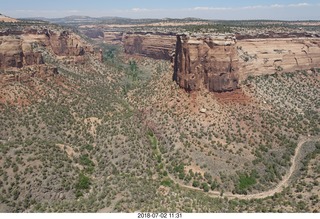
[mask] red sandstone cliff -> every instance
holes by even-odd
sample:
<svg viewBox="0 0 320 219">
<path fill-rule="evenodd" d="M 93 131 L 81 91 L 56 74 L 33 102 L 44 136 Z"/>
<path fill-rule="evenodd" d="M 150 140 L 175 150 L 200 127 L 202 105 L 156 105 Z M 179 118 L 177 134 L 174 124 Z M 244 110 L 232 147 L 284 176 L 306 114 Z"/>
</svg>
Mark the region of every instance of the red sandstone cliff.
<svg viewBox="0 0 320 219">
<path fill-rule="evenodd" d="M 0 36 L 0 69 L 4 69 L 10 67 L 15 67 L 20 68 L 26 65 L 43 64 L 43 59 L 41 53 L 37 52 L 34 52 L 31 48 L 31 44 L 27 42 L 23 42 L 25 41 L 19 36 L 20 37 L 8 36 Z"/>
<path fill-rule="evenodd" d="M 177 36 L 176 50 L 174 64 L 174 74 L 173 79 L 182 87 L 189 91 L 199 90 L 204 87 L 210 91 L 220 92 L 225 91 L 230 91 L 236 89 L 238 85 L 238 62 L 237 51 L 234 40 L 221 38 L 214 39 L 208 38 L 199 38 L 191 39 L 186 36 Z"/>
<path fill-rule="evenodd" d="M 55 54 L 61 56 L 81 56 L 85 54 L 85 53 L 89 53 L 93 54 L 94 52 L 93 47 L 90 46 L 83 42 L 80 37 L 67 31 L 64 31 L 59 33 L 48 31 L 47 30 L 46 34 L 49 44 L 48 46 L 50 46 Z"/>
<path fill-rule="evenodd" d="M 237 89 L 239 81 L 244 80 L 250 75 L 272 74 L 276 72 L 292 72 L 298 70 L 305 70 L 320 67 L 320 40 L 317 36 L 293 35 L 288 34 L 284 36 L 280 35 L 264 37 L 265 38 L 241 37 L 239 41 L 234 37 L 217 36 L 209 37 L 197 37 L 177 36 L 176 49 L 174 63 L 174 73 L 173 78 L 180 86 L 188 91 L 206 89 L 210 91 L 218 92 L 229 91 Z"/>
</svg>

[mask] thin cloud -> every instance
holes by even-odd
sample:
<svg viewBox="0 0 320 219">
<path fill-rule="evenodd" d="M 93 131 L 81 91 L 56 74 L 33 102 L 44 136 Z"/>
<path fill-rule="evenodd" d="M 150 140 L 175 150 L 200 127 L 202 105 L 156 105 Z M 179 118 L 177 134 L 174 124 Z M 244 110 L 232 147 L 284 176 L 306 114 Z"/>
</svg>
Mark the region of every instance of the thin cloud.
<svg viewBox="0 0 320 219">
<path fill-rule="evenodd" d="M 149 11 L 152 9 L 140 8 L 132 8 L 131 10 L 134 12 L 142 12 Z"/>
<path fill-rule="evenodd" d="M 213 7 L 195 7 L 190 10 L 201 11 L 206 11 L 213 10 L 211 11 L 220 10 L 250 10 L 255 9 L 280 8 L 297 7 L 305 7 L 312 6 L 311 4 L 307 3 L 296 3 L 298 4 L 293 4 L 285 5 L 281 4 L 263 5 L 254 5 L 241 7 L 237 7 L 231 8 L 233 7 L 228 8 L 228 7 L 223 8 Z M 318 6 L 320 5 L 319 3 Z"/>
<path fill-rule="evenodd" d="M 307 3 L 300 3 L 296 4 L 290 4 L 287 6 L 292 7 L 302 7 L 311 6 L 311 4 Z"/>
<path fill-rule="evenodd" d="M 229 10 L 233 8 L 219 7 L 194 7 L 193 10 L 197 10 L 195 11 L 200 10 Z"/>
<path fill-rule="evenodd" d="M 69 13 L 80 13 L 82 11 L 76 10 L 67 10 L 64 12 Z"/>
<path fill-rule="evenodd" d="M 36 11 L 34 10 L 30 10 L 18 9 L 20 10 L 15 10 L 15 12 L 22 13 L 33 13 Z"/>
<path fill-rule="evenodd" d="M 245 10 L 250 9 L 257 9 L 264 8 L 264 6 L 260 5 L 256 5 L 252 6 L 245 6 L 238 9 L 242 9 Z"/>
<path fill-rule="evenodd" d="M 122 11 L 137 12 L 137 13 L 144 12 L 154 12 L 169 11 L 166 9 L 160 9 L 162 8 L 155 9 L 139 8 L 133 8 L 129 10 L 119 10 L 120 12 Z"/>
<path fill-rule="evenodd" d="M 283 8 L 287 6 L 283 5 L 277 4 L 272 4 L 274 5 L 268 6 L 271 8 Z M 268 7 L 267 5 L 265 8 L 269 8 Z"/>
</svg>

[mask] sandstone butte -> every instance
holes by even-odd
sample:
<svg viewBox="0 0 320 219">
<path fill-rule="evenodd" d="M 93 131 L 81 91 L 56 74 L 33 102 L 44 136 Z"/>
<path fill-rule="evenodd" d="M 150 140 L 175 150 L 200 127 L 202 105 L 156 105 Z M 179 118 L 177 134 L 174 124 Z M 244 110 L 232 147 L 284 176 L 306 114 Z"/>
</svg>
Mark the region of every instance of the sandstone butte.
<svg viewBox="0 0 320 219">
<path fill-rule="evenodd" d="M 43 52 L 38 48 L 43 48 L 58 58 L 66 57 L 74 63 L 83 64 L 86 60 L 85 53 L 90 54 L 95 56 L 102 61 L 102 51 L 95 52 L 94 48 L 86 44 L 78 35 L 65 31 L 59 31 L 40 28 L 36 29 L 28 28 L 23 30 L 12 30 L 8 29 L 0 32 L 0 70 L 8 70 L 12 72 L 18 72 L 20 68 L 29 67 L 34 67 L 33 73 L 27 74 L 0 74 L 0 82 L 6 82 L 16 80 L 21 80 L 21 77 L 26 78 L 35 76 L 44 76 L 48 77 L 58 74 L 57 68 L 46 64 L 44 61 Z"/>
<path fill-rule="evenodd" d="M 293 72 L 297 70 L 307 70 L 320 67 L 320 36 L 306 33 L 277 33 L 271 32 L 255 35 L 213 35 L 209 36 L 203 35 L 197 36 L 177 35 L 173 33 L 154 33 L 136 32 L 132 33 L 110 32 L 104 32 L 103 35 L 105 43 L 122 44 L 126 53 L 133 54 L 159 59 L 172 60 L 173 64 L 173 80 L 177 82 L 179 86 L 188 91 L 194 91 L 204 89 L 214 92 L 232 91 L 239 87 L 239 82 L 251 76 L 288 72 Z"/>
</svg>

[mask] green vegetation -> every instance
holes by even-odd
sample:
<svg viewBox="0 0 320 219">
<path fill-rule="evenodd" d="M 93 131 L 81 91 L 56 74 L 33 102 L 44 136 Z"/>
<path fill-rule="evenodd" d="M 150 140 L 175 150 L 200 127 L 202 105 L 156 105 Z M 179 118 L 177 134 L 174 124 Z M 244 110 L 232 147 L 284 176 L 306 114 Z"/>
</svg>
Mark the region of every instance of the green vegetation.
<svg viewBox="0 0 320 219">
<path fill-rule="evenodd" d="M 209 186 L 208 184 L 204 182 L 205 183 L 202 183 L 200 188 L 203 189 L 204 192 L 209 192 L 210 187 Z"/>
<path fill-rule="evenodd" d="M 244 192 L 250 187 L 256 183 L 256 178 L 255 180 L 254 176 L 246 174 L 241 174 L 239 178 L 239 187 L 240 193 L 243 193 Z"/>
<path fill-rule="evenodd" d="M 80 158 L 80 164 L 87 166 L 94 166 L 94 164 L 88 157 L 88 155 L 82 155 Z"/>
<path fill-rule="evenodd" d="M 153 132 L 149 131 L 148 134 L 149 139 L 151 143 L 153 149 L 157 149 L 158 144 L 157 139 L 154 135 Z"/>
<path fill-rule="evenodd" d="M 90 180 L 89 177 L 88 177 L 81 173 L 79 176 L 79 180 L 77 184 L 76 185 L 76 189 L 81 190 L 89 189 L 90 184 Z"/>
<path fill-rule="evenodd" d="M 86 190 L 89 189 L 90 185 L 90 178 L 86 176 L 82 173 L 79 176 L 79 177 L 78 181 L 75 187 L 76 189 L 76 197 L 79 197 L 83 195 L 82 190 Z"/>
<path fill-rule="evenodd" d="M 199 187 L 200 184 L 199 181 L 195 181 L 197 180 L 193 181 L 192 186 L 195 187 Z"/>
<path fill-rule="evenodd" d="M 163 182 L 162 180 L 160 184 L 167 187 L 171 187 L 173 183 L 173 181 L 169 179 L 164 179 Z"/>
</svg>

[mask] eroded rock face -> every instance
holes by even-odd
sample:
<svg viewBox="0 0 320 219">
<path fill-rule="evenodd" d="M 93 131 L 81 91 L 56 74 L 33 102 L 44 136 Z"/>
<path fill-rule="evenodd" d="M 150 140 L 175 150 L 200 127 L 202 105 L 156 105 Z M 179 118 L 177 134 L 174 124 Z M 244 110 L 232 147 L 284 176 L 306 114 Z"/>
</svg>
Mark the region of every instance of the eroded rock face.
<svg viewBox="0 0 320 219">
<path fill-rule="evenodd" d="M 65 31 L 58 32 L 45 29 L 25 29 L 20 31 L 5 30 L 0 32 L 0 69 L 4 69 L 12 67 L 19 68 L 26 66 L 44 64 L 43 54 L 34 48 L 42 47 L 45 48 L 50 52 L 58 56 L 65 56 L 73 59 L 75 64 L 86 62 L 85 54 L 95 55 L 101 62 L 103 59 L 101 50 L 95 52 L 93 47 L 83 42 L 81 38 L 75 34 Z"/>
<path fill-rule="evenodd" d="M 176 50 L 174 60 L 174 73 L 173 78 L 180 86 L 188 91 L 192 91 L 204 89 L 215 92 L 231 91 L 237 89 L 240 81 L 247 79 L 248 76 L 271 74 L 285 72 L 293 72 L 297 70 L 307 70 L 320 67 L 320 38 L 317 36 L 313 36 L 306 34 L 301 34 L 297 35 L 293 34 L 276 34 L 265 36 L 237 36 L 238 40 L 234 37 L 230 36 L 197 37 L 177 36 Z"/>
<path fill-rule="evenodd" d="M 5 86 L 9 83 L 21 82 L 28 83 L 34 77 L 46 80 L 53 78 L 58 74 L 58 70 L 56 66 L 53 66 L 45 62 L 42 52 L 49 53 L 58 60 L 62 59 L 65 63 L 77 65 L 87 63 L 89 56 L 96 56 L 95 58 L 103 62 L 103 55 L 101 50 L 94 50 L 91 46 L 87 44 L 76 34 L 65 31 L 49 30 L 44 28 L 34 29 L 26 27 L 25 29 L 13 30 L 8 29 L 0 31 L 0 86 Z"/>
<path fill-rule="evenodd" d="M 188 91 L 195 91 L 204 88 L 215 92 L 232 91 L 238 87 L 238 64 L 237 49 L 235 45 L 235 40 L 231 39 L 218 38 L 214 39 L 208 38 L 192 38 L 185 36 L 177 36 L 176 50 L 174 62 L 174 73 L 173 78 L 180 86 Z"/>
<path fill-rule="evenodd" d="M 52 84 L 68 88 L 70 84 L 65 80 L 65 76 L 59 74 L 58 68 L 61 64 L 73 68 L 79 68 L 89 72 L 94 72 L 97 65 L 97 61 L 103 61 L 103 55 L 102 50 L 94 49 L 91 45 L 87 43 L 79 36 L 72 32 L 62 31 L 53 27 L 49 31 L 46 26 L 41 27 L 37 26 L 13 26 L 3 29 L 0 28 L 0 104 L 19 106 L 26 106 L 48 95 L 55 95 L 56 91 L 52 92 Z"/>
<path fill-rule="evenodd" d="M 3 36 L 1 37 L 0 38 L 0 69 L 5 69 L 11 67 L 21 68 L 22 67 L 26 65 L 32 65 L 43 64 L 43 58 L 41 53 L 32 51 L 31 47 L 32 46 L 28 43 L 23 42 L 23 39 L 19 38 L 13 38 L 9 36 Z"/>
<path fill-rule="evenodd" d="M 144 56 L 156 59 L 171 60 L 171 55 L 174 49 L 176 41 L 176 37 L 170 34 L 152 33 L 126 33 L 122 39 L 124 47 L 126 53 L 131 54 L 135 54 Z"/>
</svg>

